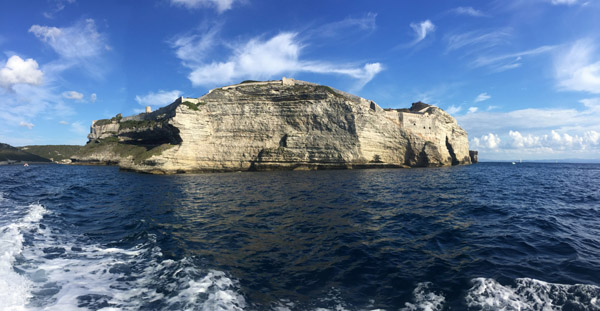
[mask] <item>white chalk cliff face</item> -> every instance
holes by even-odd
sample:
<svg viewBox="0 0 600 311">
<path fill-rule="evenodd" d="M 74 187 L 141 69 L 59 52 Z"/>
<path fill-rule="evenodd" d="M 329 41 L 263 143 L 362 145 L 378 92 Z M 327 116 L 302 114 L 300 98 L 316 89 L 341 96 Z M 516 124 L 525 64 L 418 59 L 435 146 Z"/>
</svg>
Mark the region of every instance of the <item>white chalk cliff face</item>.
<svg viewBox="0 0 600 311">
<path fill-rule="evenodd" d="M 77 162 L 117 164 L 125 169 L 153 173 L 172 173 L 218 171 L 387 167 L 438 166 L 470 164 L 467 134 L 450 115 L 438 108 L 420 103 L 414 104 L 411 109 L 384 110 L 371 101 L 319 85 L 284 78 L 280 81 L 244 83 L 216 89 L 197 99 L 179 99 L 174 103 L 157 111 L 124 118 L 118 116 L 110 120 L 96 120 L 92 126 L 88 144 L 72 159 Z"/>
</svg>

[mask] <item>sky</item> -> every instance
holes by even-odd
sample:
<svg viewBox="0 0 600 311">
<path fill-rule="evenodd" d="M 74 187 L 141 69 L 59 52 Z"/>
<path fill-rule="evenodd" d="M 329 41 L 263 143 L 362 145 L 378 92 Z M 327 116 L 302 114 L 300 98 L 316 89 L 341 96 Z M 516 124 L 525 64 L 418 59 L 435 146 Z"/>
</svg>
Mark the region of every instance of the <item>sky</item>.
<svg viewBox="0 0 600 311">
<path fill-rule="evenodd" d="M 37 0 L 4 0 L 0 12 L 0 142 L 18 146 L 38 144 L 85 144 L 93 120 L 140 113 L 148 104 L 155 109 L 170 103 L 179 96 L 200 97 L 213 88 L 249 80 L 280 79 L 284 76 L 327 85 L 374 101 L 384 108 L 404 108 L 419 100 L 439 107 L 450 113 L 469 134 L 470 149 L 478 150 L 482 160 L 600 159 L 600 0 L 508 0 L 486 1 L 450 0 L 397 1 L 310 0 L 298 1 L 244 0 Z"/>
</svg>

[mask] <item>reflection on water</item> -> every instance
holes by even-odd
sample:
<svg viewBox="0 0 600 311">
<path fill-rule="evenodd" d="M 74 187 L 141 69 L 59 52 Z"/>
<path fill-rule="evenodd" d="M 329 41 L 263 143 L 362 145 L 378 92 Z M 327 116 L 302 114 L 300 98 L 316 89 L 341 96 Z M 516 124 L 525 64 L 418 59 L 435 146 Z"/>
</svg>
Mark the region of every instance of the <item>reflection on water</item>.
<svg viewBox="0 0 600 311">
<path fill-rule="evenodd" d="M 171 236 L 171 241 L 187 255 L 192 254 L 216 263 L 219 269 L 229 271 L 238 278 L 253 301 L 273 301 L 273 296 L 286 297 L 295 301 L 307 300 L 314 292 L 329 288 L 345 288 L 355 295 L 394 297 L 389 293 L 397 290 L 396 284 L 428 275 L 455 273 L 474 260 L 469 254 L 473 247 L 460 241 L 472 222 L 464 213 L 461 198 L 466 197 L 471 189 L 468 174 L 458 175 L 455 168 L 429 169 L 426 175 L 423 170 L 367 170 L 345 171 L 244 173 L 170 176 L 170 193 L 177 192 L 175 200 L 167 203 L 172 212 L 157 219 L 156 225 Z"/>
</svg>

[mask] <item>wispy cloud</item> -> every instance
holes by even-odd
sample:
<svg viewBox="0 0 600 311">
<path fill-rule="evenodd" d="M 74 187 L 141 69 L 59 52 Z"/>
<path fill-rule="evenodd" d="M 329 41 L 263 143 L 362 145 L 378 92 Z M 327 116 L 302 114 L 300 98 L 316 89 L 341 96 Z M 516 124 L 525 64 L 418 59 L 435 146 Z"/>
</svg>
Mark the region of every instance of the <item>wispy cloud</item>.
<svg viewBox="0 0 600 311">
<path fill-rule="evenodd" d="M 68 92 L 63 92 L 62 95 L 64 98 L 80 101 L 83 99 L 84 95 L 81 93 L 74 91 L 66 91 Z"/>
<path fill-rule="evenodd" d="M 91 103 L 95 103 L 95 102 L 97 99 L 97 95 L 96 93 L 92 93 L 90 96 L 90 99 Z"/>
<path fill-rule="evenodd" d="M 225 60 L 209 60 L 209 51 L 216 46 L 224 45 L 217 37 L 218 31 L 213 28 L 206 35 L 198 34 L 190 34 L 176 38 L 172 43 L 175 53 L 185 66 L 192 70 L 188 77 L 194 86 L 209 86 L 220 85 L 239 81 L 245 79 L 266 79 L 301 72 L 344 75 L 353 78 L 357 81 L 355 88 L 361 88 L 377 74 L 384 69 L 380 63 L 369 63 L 359 66 L 348 64 L 339 64 L 316 60 L 301 59 L 302 50 L 306 45 L 298 38 L 298 34 L 294 32 L 283 32 L 265 40 L 262 36 L 253 38 L 241 44 L 224 46 L 231 50 Z"/>
<path fill-rule="evenodd" d="M 209 8 L 213 8 L 217 10 L 217 12 L 222 13 L 228 10 L 232 9 L 234 3 L 240 0 L 171 0 L 171 5 L 182 6 L 189 9 Z"/>
<path fill-rule="evenodd" d="M 222 27 L 219 24 L 207 29 L 200 29 L 196 32 L 190 32 L 176 37 L 169 41 L 169 44 L 175 49 L 175 53 L 178 58 L 183 61 L 185 66 L 195 66 L 204 62 L 209 56 L 209 52 L 216 46 L 221 44 L 218 35 Z"/>
<path fill-rule="evenodd" d="M 13 55 L 7 60 L 5 64 L 0 70 L 0 87 L 1 87 L 7 90 L 12 90 L 12 87 L 17 84 L 41 85 L 43 81 L 43 72 L 38 69 L 38 63 L 34 60 L 30 58 L 26 60 L 24 60 L 17 55 Z"/>
<path fill-rule="evenodd" d="M 82 66 L 90 75 L 98 77 L 105 71 L 102 66 L 98 64 L 103 53 L 110 50 L 107 37 L 102 33 L 98 32 L 94 19 L 87 19 L 87 20 L 75 23 L 73 26 L 61 28 L 49 26 L 32 25 L 28 31 L 33 34 L 39 39 L 50 46 L 61 58 L 45 67 L 49 70 L 58 72 L 69 68 L 73 66 Z"/>
<path fill-rule="evenodd" d="M 72 123 L 71 122 L 70 128 L 71 132 L 82 136 L 88 134 L 89 132 L 89 127 L 84 125 L 83 124 L 81 121 L 77 121 Z"/>
<path fill-rule="evenodd" d="M 176 99 L 181 96 L 181 92 L 179 90 L 175 90 L 169 91 L 160 90 L 157 92 L 150 92 L 147 94 L 142 96 L 136 95 L 135 99 L 138 104 L 145 106 L 149 106 L 158 107 L 167 105 L 172 103 Z"/>
<path fill-rule="evenodd" d="M 472 53 L 477 51 L 488 50 L 501 45 L 509 43 L 512 32 L 510 29 L 505 28 L 489 31 L 479 30 L 462 33 L 456 33 L 447 35 L 443 38 L 447 43 L 447 51 L 452 51 L 460 49 L 467 49 L 466 53 Z"/>
<path fill-rule="evenodd" d="M 357 29 L 363 31 L 372 31 L 376 29 L 376 21 L 377 13 L 370 12 L 361 17 L 348 17 L 342 20 L 326 24 L 316 28 L 314 30 L 310 31 L 310 35 L 315 36 L 332 37 L 336 37 L 341 35 L 349 30 L 353 29 Z"/>
<path fill-rule="evenodd" d="M 462 107 L 460 106 L 451 105 L 451 106 L 444 110 L 448 113 L 452 115 L 459 113 L 462 109 Z"/>
<path fill-rule="evenodd" d="M 481 102 L 487 100 L 491 98 L 491 96 L 485 92 L 481 93 L 474 99 L 475 104 L 476 103 Z"/>
<path fill-rule="evenodd" d="M 550 51 L 556 48 L 556 46 L 540 46 L 540 47 L 524 51 L 492 56 L 480 56 L 475 59 L 472 63 L 472 67 L 488 67 L 495 71 L 503 71 L 516 68 L 522 65 L 523 56 L 524 57 L 542 54 Z"/>
<path fill-rule="evenodd" d="M 589 39 L 583 39 L 576 42 L 567 49 L 558 54 L 555 60 L 555 75 L 559 88 L 563 90 L 580 91 L 598 94 L 600 93 L 600 59 L 594 59 L 597 50 L 595 42 Z"/>
<path fill-rule="evenodd" d="M 572 5 L 577 3 L 579 1 L 575 0 L 551 0 L 551 3 L 554 5 Z"/>
<path fill-rule="evenodd" d="M 470 7 L 458 7 L 451 10 L 452 13 L 459 15 L 464 15 L 476 17 L 486 17 L 487 15 L 481 11 L 469 6 Z"/>
<path fill-rule="evenodd" d="M 27 127 L 30 131 L 34 126 L 34 124 L 29 122 L 21 121 L 20 120 L 19 126 L 23 127 Z"/>
<path fill-rule="evenodd" d="M 55 5 L 48 11 L 43 13 L 43 14 L 46 18 L 53 19 L 57 13 L 58 13 L 65 9 L 65 8 L 67 4 L 71 4 L 76 2 L 76 0 L 54 0 L 50 1 Z"/>
<path fill-rule="evenodd" d="M 421 41 L 425 39 L 428 34 L 435 31 L 436 27 L 430 20 L 426 20 L 419 23 L 411 23 L 410 26 L 413 30 L 415 35 L 415 39 L 412 43 L 412 45 L 416 44 Z"/>
</svg>

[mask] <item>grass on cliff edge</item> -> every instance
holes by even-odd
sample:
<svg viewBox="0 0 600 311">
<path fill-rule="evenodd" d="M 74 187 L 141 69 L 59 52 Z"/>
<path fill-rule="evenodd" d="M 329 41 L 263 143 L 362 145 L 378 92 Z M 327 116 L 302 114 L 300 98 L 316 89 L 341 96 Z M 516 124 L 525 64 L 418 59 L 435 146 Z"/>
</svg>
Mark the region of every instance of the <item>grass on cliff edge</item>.
<svg viewBox="0 0 600 311">
<path fill-rule="evenodd" d="M 156 146 L 149 146 L 120 143 L 117 137 L 110 137 L 96 142 L 91 142 L 84 146 L 78 153 L 79 156 L 88 156 L 97 153 L 103 153 L 108 152 L 113 153 L 123 158 L 131 157 L 135 164 L 140 164 L 144 161 L 155 155 L 160 155 L 164 151 L 173 147 L 175 145 L 168 144 L 164 144 Z"/>
</svg>

